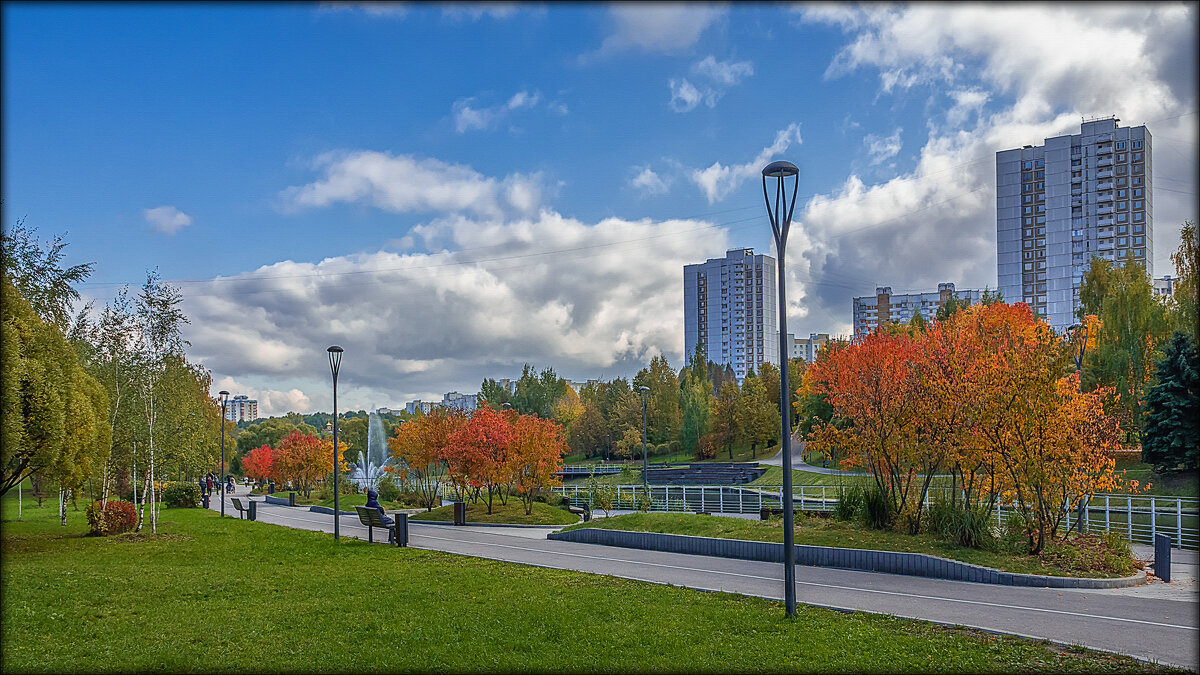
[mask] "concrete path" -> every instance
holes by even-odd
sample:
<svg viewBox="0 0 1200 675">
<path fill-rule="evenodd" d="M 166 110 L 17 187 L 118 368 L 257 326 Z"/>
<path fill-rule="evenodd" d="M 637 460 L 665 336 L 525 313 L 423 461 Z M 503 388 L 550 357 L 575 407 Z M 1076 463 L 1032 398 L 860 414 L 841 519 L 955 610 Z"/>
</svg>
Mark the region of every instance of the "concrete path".
<svg viewBox="0 0 1200 675">
<path fill-rule="evenodd" d="M 799 566 L 796 571 L 797 597 L 803 603 L 845 610 L 864 611 L 972 627 L 1115 652 L 1196 670 L 1200 665 L 1197 643 L 1200 616 L 1193 592 L 1183 597 L 1173 589 L 1169 597 L 1156 597 L 1145 586 L 1107 591 L 1021 588 L 836 569 Z M 778 564 L 628 549 L 550 540 L 534 538 L 532 528 L 463 527 L 410 524 L 410 543 L 412 547 L 548 567 L 783 600 L 782 569 Z M 307 509 L 258 504 L 259 522 L 331 533 L 333 516 L 310 513 Z M 343 536 L 366 539 L 366 531 L 353 516 L 343 516 L 339 527 Z M 1176 560 L 1174 574 L 1181 578 L 1182 561 Z M 237 513 L 227 505 L 226 514 Z"/>
</svg>

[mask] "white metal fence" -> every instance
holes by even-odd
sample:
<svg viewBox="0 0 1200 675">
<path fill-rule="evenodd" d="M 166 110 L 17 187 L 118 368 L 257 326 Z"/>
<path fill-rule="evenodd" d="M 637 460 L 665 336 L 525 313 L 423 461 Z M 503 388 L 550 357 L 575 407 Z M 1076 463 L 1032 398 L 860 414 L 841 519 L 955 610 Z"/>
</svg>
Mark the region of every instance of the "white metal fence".
<svg viewBox="0 0 1200 675">
<path fill-rule="evenodd" d="M 1093 497 L 1084 507 L 1069 512 L 1066 525 L 1089 533 L 1120 532 L 1132 543 L 1153 545 L 1154 535 L 1161 533 L 1171 536 L 1174 547 L 1195 550 L 1200 549 L 1200 500 L 1180 497 L 1101 494 Z M 760 485 L 755 486 L 653 485 L 649 489 L 650 511 L 661 512 L 759 513 L 763 508 L 782 509 L 783 486 Z M 816 485 L 812 486 L 793 486 L 793 504 L 795 509 L 814 510 L 833 510 L 844 487 Z M 611 485 L 615 490 L 614 510 L 637 510 L 644 493 L 643 485 Z M 553 492 L 570 499 L 573 504 L 594 506 L 587 486 L 565 485 L 553 488 Z M 1001 525 L 1013 512 L 1010 507 L 997 506 L 996 525 Z"/>
</svg>

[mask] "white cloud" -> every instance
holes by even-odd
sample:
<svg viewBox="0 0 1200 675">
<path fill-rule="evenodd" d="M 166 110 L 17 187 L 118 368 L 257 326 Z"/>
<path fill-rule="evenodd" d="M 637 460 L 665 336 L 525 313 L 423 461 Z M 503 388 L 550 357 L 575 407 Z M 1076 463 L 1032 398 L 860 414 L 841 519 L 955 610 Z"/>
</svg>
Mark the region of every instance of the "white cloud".
<svg viewBox="0 0 1200 675">
<path fill-rule="evenodd" d="M 879 164 L 897 155 L 902 146 L 901 138 L 902 128 L 897 128 L 893 134 L 887 137 L 883 137 L 875 134 L 869 134 L 863 138 L 863 142 L 870 157 L 870 164 L 874 165 Z"/>
<path fill-rule="evenodd" d="M 543 208 L 536 216 L 484 220 L 465 214 L 447 215 L 414 229 L 414 236 L 444 243 L 448 251 L 434 254 L 382 252 L 334 257 L 316 262 L 285 261 L 185 290 L 184 310 L 192 321 L 185 330 L 193 354 L 220 379 L 233 375 L 246 393 L 281 397 L 271 412 L 296 404 L 290 390 L 302 391 L 316 408 L 329 410 L 329 374 L 324 349 L 334 343 L 346 349 L 339 378 L 339 405 L 349 409 L 396 404 L 437 391 L 475 391 L 484 377 L 518 376 L 523 363 L 552 366 L 564 377 L 581 378 L 641 367 L 653 354 L 666 353 L 674 365 L 682 365 L 683 320 L 679 276 L 683 265 L 717 255 L 729 245 L 727 231 L 701 220 L 604 220 L 590 225 Z"/>
<path fill-rule="evenodd" d="M 472 130 L 486 130 L 496 126 L 512 112 L 523 109 L 533 109 L 541 99 L 541 93 L 522 90 L 511 96 L 505 103 L 489 107 L 474 108 L 475 97 L 460 99 L 452 103 L 452 113 L 455 120 L 456 129 L 460 134 Z M 566 107 L 559 104 L 552 111 L 565 115 Z"/>
<path fill-rule="evenodd" d="M 613 29 L 597 51 L 580 58 L 585 62 L 630 49 L 647 52 L 676 53 L 695 45 L 706 28 L 725 14 L 725 6 L 699 5 L 683 3 L 630 3 L 612 5 L 609 9 Z"/>
<path fill-rule="evenodd" d="M 692 73 L 710 80 L 715 86 L 705 85 L 697 86 L 685 78 L 672 78 L 667 82 L 671 94 L 670 105 L 675 112 L 690 112 L 702 102 L 712 109 L 731 86 L 738 84 L 741 80 L 753 74 L 753 66 L 751 62 L 721 62 L 711 55 L 693 64 L 691 68 Z"/>
<path fill-rule="evenodd" d="M 449 3 L 442 7 L 443 16 L 453 19 L 462 19 L 477 20 L 486 16 L 493 19 L 506 19 L 517 13 L 522 7 L 521 3 L 498 2 L 483 2 L 477 3 L 466 2 L 462 3 Z"/>
<path fill-rule="evenodd" d="M 192 217 L 179 210 L 175 206 L 168 205 L 143 210 L 145 220 L 153 226 L 156 231 L 170 235 L 176 234 L 180 229 L 193 223 Z"/>
<path fill-rule="evenodd" d="M 641 167 L 638 173 L 630 182 L 631 186 L 638 189 L 643 196 L 666 194 L 669 190 L 669 184 L 648 166 Z M 635 167 L 636 171 L 640 167 Z"/>
<path fill-rule="evenodd" d="M 748 61 L 737 62 L 716 60 L 714 56 L 710 55 L 704 59 L 694 64 L 692 68 L 693 72 L 703 75 L 720 85 L 727 87 L 734 86 L 754 73 L 752 62 Z"/>
<path fill-rule="evenodd" d="M 777 133 L 774 142 L 761 150 L 755 158 L 745 163 L 736 165 L 727 165 L 717 162 L 706 168 L 693 170 L 690 177 L 704 192 L 709 204 L 717 203 L 746 180 L 760 176 L 762 168 L 775 159 L 790 147 L 793 142 L 797 144 L 802 143 L 799 123 L 793 123 Z"/>
<path fill-rule="evenodd" d="M 289 412 L 309 413 L 315 410 L 311 398 L 299 389 L 281 390 L 257 387 L 229 376 L 225 376 L 213 379 L 212 385 L 213 391 L 220 390 L 229 391 L 233 395 L 245 395 L 258 402 L 258 413 L 260 417 L 282 416 Z"/>
<path fill-rule="evenodd" d="M 409 155 L 394 156 L 376 151 L 325 153 L 314 160 L 313 167 L 324 172 L 323 178 L 305 185 L 289 187 L 279 195 L 285 210 L 328 206 L 341 202 L 363 202 L 391 212 L 446 212 L 467 211 L 483 216 L 496 217 L 513 210 L 523 214 L 534 211 L 540 202 L 542 183 L 540 174 L 512 174 L 500 180 L 483 176 L 468 166 L 447 163 L 434 159 L 419 159 Z"/>
<path fill-rule="evenodd" d="M 687 112 L 695 108 L 701 101 L 705 100 L 705 95 L 686 79 L 676 79 L 672 78 L 668 83 L 671 94 L 670 105 L 675 112 Z M 715 104 L 715 100 L 709 97 L 712 102 L 709 107 Z"/>
<path fill-rule="evenodd" d="M 922 3 L 909 7 L 807 5 L 801 12 L 805 20 L 838 25 L 849 35 L 848 43 L 833 60 L 827 73 L 831 78 L 855 70 L 875 70 L 883 95 L 912 96 L 905 89 L 930 85 L 935 99 L 944 95 L 943 114 L 933 114 L 914 169 L 877 185 L 866 186 L 856 174 L 848 177 L 838 191 L 811 199 L 798 216 L 790 245 L 808 264 L 791 271 L 791 288 L 809 311 L 809 325 L 848 328 L 850 297 L 871 293 L 877 284 L 897 289 L 931 289 L 948 280 L 963 288 L 996 287 L 995 198 L 995 152 L 1079 131 L 1080 117 L 1116 113 L 1125 125 L 1147 124 L 1155 139 L 1154 178 L 1177 180 L 1194 190 L 1196 169 L 1195 84 L 1194 66 L 1196 15 L 1194 6 L 1158 4 L 1093 6 L 971 5 L 950 8 Z M 1169 271 L 1167 255 L 1178 244 L 1178 222 L 1195 216 L 1194 196 L 1155 189 L 1155 275 Z M 899 145 L 874 138 L 880 158 Z"/>
</svg>

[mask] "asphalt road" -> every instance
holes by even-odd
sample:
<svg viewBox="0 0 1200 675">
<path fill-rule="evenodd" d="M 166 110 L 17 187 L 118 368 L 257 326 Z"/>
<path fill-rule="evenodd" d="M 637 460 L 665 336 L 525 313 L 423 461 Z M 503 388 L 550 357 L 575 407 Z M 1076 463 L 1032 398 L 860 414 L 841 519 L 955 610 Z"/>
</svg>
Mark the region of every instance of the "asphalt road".
<svg viewBox="0 0 1200 675">
<path fill-rule="evenodd" d="M 1140 597 L 1129 593 L 1010 587 L 847 570 L 799 566 L 796 571 L 797 598 L 802 603 L 837 609 L 889 614 L 1085 646 L 1196 670 L 1200 669 L 1200 651 L 1197 647 L 1200 607 L 1195 601 Z M 667 584 L 783 600 L 782 570 L 779 564 L 629 549 L 543 539 L 545 533 L 554 529 L 463 527 L 410 524 L 410 546 L 545 567 L 567 569 Z M 332 532 L 332 516 L 259 503 L 258 521 L 304 529 Z M 366 539 L 366 531 L 354 516 L 343 516 L 340 527 L 343 535 Z M 230 505 L 225 513 L 238 516 Z"/>
</svg>

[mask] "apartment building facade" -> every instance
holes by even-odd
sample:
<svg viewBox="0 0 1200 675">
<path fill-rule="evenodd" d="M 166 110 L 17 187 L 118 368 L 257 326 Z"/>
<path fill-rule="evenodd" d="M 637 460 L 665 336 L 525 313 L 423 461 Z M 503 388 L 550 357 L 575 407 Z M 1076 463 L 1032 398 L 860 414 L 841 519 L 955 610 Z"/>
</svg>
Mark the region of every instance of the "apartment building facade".
<svg viewBox="0 0 1200 675">
<path fill-rule="evenodd" d="M 895 295 L 890 287 L 877 287 L 875 295 L 857 297 L 853 298 L 853 324 L 855 337 L 867 335 L 881 325 L 888 323 L 907 323 L 918 313 L 927 321 L 934 319 L 938 309 L 952 297 L 973 305 L 981 301 L 982 290 L 956 290 L 955 285 L 947 282 L 938 284 L 938 291 Z"/>
<path fill-rule="evenodd" d="M 1084 120 L 1079 133 L 1044 139 L 1044 145 L 1001 151 L 996 154 L 998 285 L 1005 301 L 1027 303 L 1060 331 L 1075 323 L 1081 282 L 1094 255 L 1121 264 L 1133 260 L 1143 263 L 1149 277 L 1153 274 L 1152 136 L 1145 126 L 1119 127 L 1117 117 Z"/>
<path fill-rule="evenodd" d="M 829 334 L 821 333 L 810 333 L 807 338 L 797 338 L 792 334 L 789 333 L 787 343 L 790 347 L 789 359 L 802 359 L 809 363 L 813 363 L 816 359 L 820 348 L 830 340 Z"/>
<path fill-rule="evenodd" d="M 740 383 L 752 368 L 756 373 L 764 362 L 780 363 L 776 271 L 776 261 L 768 255 L 755 255 L 752 248 L 729 249 L 724 258 L 710 259 L 703 263 L 685 265 L 684 270 L 685 357 L 689 359 L 699 345 L 709 361 L 729 365 Z"/>
<path fill-rule="evenodd" d="M 245 395 L 238 395 L 228 400 L 225 413 L 226 419 L 234 422 L 253 421 L 258 419 L 258 404 L 256 399 L 250 399 Z"/>
</svg>

